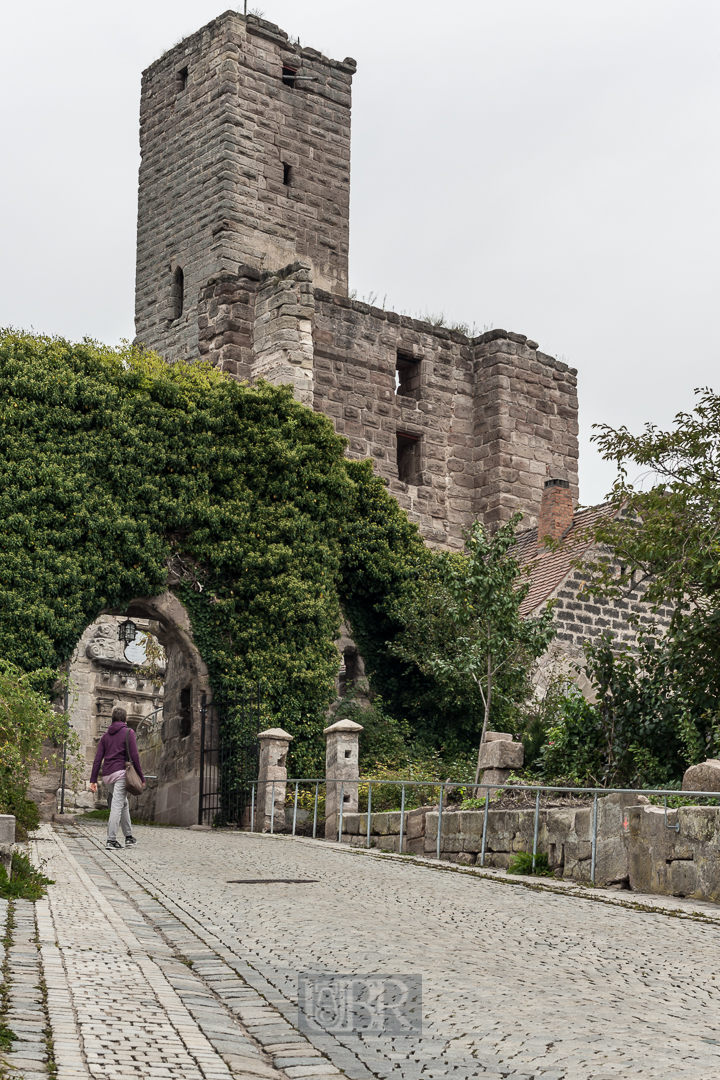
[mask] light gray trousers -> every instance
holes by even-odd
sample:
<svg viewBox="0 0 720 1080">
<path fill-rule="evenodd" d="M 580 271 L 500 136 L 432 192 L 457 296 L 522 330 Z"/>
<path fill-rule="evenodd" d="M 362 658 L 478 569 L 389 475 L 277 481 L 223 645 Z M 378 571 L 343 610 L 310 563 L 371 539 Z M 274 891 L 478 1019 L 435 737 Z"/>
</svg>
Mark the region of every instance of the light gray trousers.
<svg viewBox="0 0 720 1080">
<path fill-rule="evenodd" d="M 129 810 L 129 805 L 126 793 L 126 780 L 124 775 L 113 783 L 106 786 L 112 797 L 107 835 L 107 840 L 116 840 L 119 824 L 125 837 L 132 836 L 132 827 Z"/>
</svg>

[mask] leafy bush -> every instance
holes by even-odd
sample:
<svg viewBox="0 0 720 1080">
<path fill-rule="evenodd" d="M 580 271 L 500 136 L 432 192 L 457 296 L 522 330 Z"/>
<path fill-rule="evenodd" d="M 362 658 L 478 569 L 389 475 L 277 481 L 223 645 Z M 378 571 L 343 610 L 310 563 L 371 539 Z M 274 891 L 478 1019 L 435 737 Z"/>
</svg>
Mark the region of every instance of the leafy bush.
<svg viewBox="0 0 720 1080">
<path fill-rule="evenodd" d="M 569 691 L 558 707 L 550 727 L 545 732 L 545 741 L 536 759 L 536 765 L 542 777 L 546 782 L 560 786 L 599 786 L 603 763 L 602 748 L 602 731 L 597 708 L 586 700 L 578 689 Z"/>
<path fill-rule="evenodd" d="M 372 700 L 367 703 L 358 700 L 355 690 L 351 689 L 339 705 L 335 715 L 337 720 L 346 718 L 361 725 L 363 729 L 359 736 L 359 762 L 360 776 L 368 773 L 378 763 L 393 763 L 406 757 L 409 751 L 409 741 L 411 737 L 411 726 L 406 720 L 397 720 L 386 711 L 381 694 L 373 695 Z"/>
<path fill-rule="evenodd" d="M 53 711 L 46 695 L 36 688 L 46 684 L 53 673 L 46 670 L 25 673 L 8 660 L 0 660 L 0 813 L 15 815 L 19 840 L 29 830 L 37 828 L 39 821 L 37 805 L 27 797 L 31 768 L 47 769 L 49 757 L 54 764 L 55 753 L 43 745 L 49 743 L 59 748 L 66 733 L 66 717 Z M 77 736 L 70 735 L 70 752 L 78 747 Z"/>
<path fill-rule="evenodd" d="M 547 732 L 546 740 L 537 760 L 538 770 L 546 782 L 577 784 L 587 786 L 644 787 L 673 787 L 678 785 L 688 764 L 705 756 L 713 743 L 715 727 L 711 716 L 702 727 L 702 717 L 695 716 L 674 668 L 672 642 L 641 636 L 636 651 L 618 644 L 607 634 L 586 645 L 587 671 L 597 695 L 595 703 L 587 702 L 577 690 L 570 690 L 558 704 L 559 715 Z"/>
<path fill-rule="evenodd" d="M 9 879 L 4 866 L 0 865 L 0 897 L 7 900 L 18 899 L 35 901 L 41 899 L 46 893 L 46 886 L 55 882 L 45 876 L 31 864 L 28 857 L 17 852 L 13 852 L 12 861 L 11 878 Z"/>
<path fill-rule="evenodd" d="M 612 495 L 622 513 L 598 517 L 593 530 L 599 553 L 586 588 L 595 594 L 625 600 L 642 589 L 642 599 L 671 617 L 668 639 L 672 661 L 673 689 L 681 689 L 689 704 L 694 721 L 706 730 L 709 716 L 717 717 L 720 704 L 720 627 L 717 523 L 720 518 L 720 396 L 707 387 L 695 391 L 697 400 L 692 412 L 677 412 L 671 430 L 663 431 L 649 423 L 638 437 L 623 427 L 617 430 L 601 424 L 594 437 L 604 458 L 618 466 Z"/>
<path fill-rule="evenodd" d="M 408 751 L 404 758 L 396 762 L 378 763 L 365 771 L 365 778 L 372 781 L 372 811 L 400 810 L 402 795 L 401 781 L 409 782 L 405 790 L 405 809 L 412 809 L 425 805 L 436 805 L 439 800 L 439 782 L 456 781 L 459 786 L 444 789 L 444 803 L 461 801 L 470 789 L 475 769 L 475 752 L 453 754 L 418 746 Z M 360 803 L 363 810 L 367 809 L 368 783 L 360 785 Z"/>
</svg>

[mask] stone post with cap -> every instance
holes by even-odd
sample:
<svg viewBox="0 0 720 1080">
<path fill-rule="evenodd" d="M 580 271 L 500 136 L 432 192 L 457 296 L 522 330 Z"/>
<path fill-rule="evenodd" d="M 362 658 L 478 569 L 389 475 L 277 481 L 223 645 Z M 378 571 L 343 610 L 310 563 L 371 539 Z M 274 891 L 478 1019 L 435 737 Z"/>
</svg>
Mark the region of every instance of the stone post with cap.
<svg viewBox="0 0 720 1080">
<path fill-rule="evenodd" d="M 348 719 L 342 719 L 324 730 L 326 738 L 326 803 L 325 838 L 338 840 L 340 806 L 342 797 L 343 814 L 358 812 L 359 744 L 359 733 L 364 730 L 362 726 Z"/>
<path fill-rule="evenodd" d="M 287 775 L 287 757 L 289 746 L 294 737 L 278 727 L 258 733 L 258 740 L 260 745 L 257 796 L 255 814 L 255 830 L 261 832 L 278 831 L 285 827 L 285 806 Z"/>
</svg>

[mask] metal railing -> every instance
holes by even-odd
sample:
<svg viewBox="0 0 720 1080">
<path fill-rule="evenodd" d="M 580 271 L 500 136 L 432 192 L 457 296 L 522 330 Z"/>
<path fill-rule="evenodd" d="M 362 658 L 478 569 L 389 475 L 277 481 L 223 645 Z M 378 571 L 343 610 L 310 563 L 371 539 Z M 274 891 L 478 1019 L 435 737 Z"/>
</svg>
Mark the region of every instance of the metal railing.
<svg viewBox="0 0 720 1080">
<path fill-rule="evenodd" d="M 337 842 L 342 842 L 345 784 L 349 787 L 368 786 L 368 811 L 360 811 L 361 816 L 367 815 L 366 847 L 371 848 L 372 804 L 372 787 L 401 787 L 398 853 L 402 855 L 405 830 L 406 806 L 406 788 L 418 787 L 440 790 L 437 805 L 438 818 L 436 856 L 441 859 L 442 822 L 445 791 L 463 789 L 484 792 L 477 801 L 483 801 L 482 811 L 484 815 L 479 866 L 484 867 L 487 841 L 488 814 L 491 807 L 491 793 L 504 792 L 527 792 L 535 794 L 532 863 L 532 872 L 536 869 L 540 813 L 540 798 L 543 793 L 558 793 L 592 797 L 591 884 L 595 885 L 597 848 L 598 798 L 612 794 L 629 794 L 648 797 L 660 797 L 664 799 L 664 823 L 667 828 L 679 832 L 680 823 L 668 824 L 668 797 L 697 798 L 720 798 L 720 793 L 685 791 L 674 789 L 600 788 L 522 785 L 475 784 L 471 782 L 371 780 L 360 778 L 356 780 L 341 780 L 310 778 L 303 778 L 284 781 L 255 781 L 251 783 L 251 798 L 250 831 L 255 832 L 256 788 L 260 785 L 271 788 L 270 834 L 275 832 L 275 787 L 294 788 L 292 828 L 291 833 L 294 837 L 297 833 L 299 785 L 314 785 L 312 838 L 317 837 L 319 791 L 321 785 L 333 784 L 340 786 Z M 398 810 L 389 810 L 381 813 L 398 813 Z"/>
</svg>

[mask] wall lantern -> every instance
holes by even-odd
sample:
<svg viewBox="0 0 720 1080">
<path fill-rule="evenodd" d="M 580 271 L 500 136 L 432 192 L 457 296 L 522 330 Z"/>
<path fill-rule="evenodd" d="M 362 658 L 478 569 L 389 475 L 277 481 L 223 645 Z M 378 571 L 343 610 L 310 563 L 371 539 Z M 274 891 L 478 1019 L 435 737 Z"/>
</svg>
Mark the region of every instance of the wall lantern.
<svg viewBox="0 0 720 1080">
<path fill-rule="evenodd" d="M 118 639 L 128 645 L 133 642 L 137 636 L 137 625 L 129 619 L 128 619 L 118 625 Z"/>
</svg>

